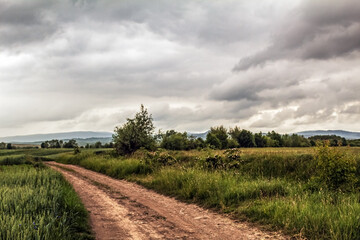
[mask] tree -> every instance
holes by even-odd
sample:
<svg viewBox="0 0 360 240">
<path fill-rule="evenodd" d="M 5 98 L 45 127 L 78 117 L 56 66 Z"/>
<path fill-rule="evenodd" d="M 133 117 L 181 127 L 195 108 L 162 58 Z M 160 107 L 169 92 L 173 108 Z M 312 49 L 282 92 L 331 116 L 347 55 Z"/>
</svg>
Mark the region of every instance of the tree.
<svg viewBox="0 0 360 240">
<path fill-rule="evenodd" d="M 273 147 L 282 147 L 284 146 L 284 142 L 282 136 L 278 133 L 274 132 L 276 131 L 270 131 L 272 132 L 268 132 L 267 136 L 271 139 L 274 140 L 272 146 Z"/>
<path fill-rule="evenodd" d="M 102 147 L 102 143 L 99 141 L 97 141 L 94 146 L 96 148 L 101 148 Z"/>
<path fill-rule="evenodd" d="M 348 144 L 346 139 L 340 136 L 334 135 L 316 135 L 311 137 L 310 137 L 307 139 L 314 141 L 314 142 L 319 141 L 323 142 L 328 141 L 329 141 L 330 146 L 346 146 Z"/>
<path fill-rule="evenodd" d="M 78 147 L 78 145 L 75 139 L 72 139 L 67 142 L 65 142 L 63 147 L 66 148 L 74 148 Z"/>
<path fill-rule="evenodd" d="M 227 129 L 223 126 L 220 126 L 216 127 L 211 127 L 209 132 L 208 135 L 210 134 L 214 135 L 214 137 L 216 137 L 220 143 L 220 145 L 221 146 L 217 147 L 213 144 L 210 143 L 210 145 L 212 145 L 216 147 L 217 148 L 223 149 L 227 148 L 228 140 L 228 136 Z M 209 138 L 213 141 L 213 136 L 212 136 Z M 208 140 L 206 141 L 209 143 Z M 206 138 L 208 139 L 208 137 Z"/>
<path fill-rule="evenodd" d="M 189 145 L 190 141 L 189 140 L 186 132 L 183 133 L 177 132 L 174 130 L 169 130 L 171 131 L 166 131 L 166 133 L 165 134 L 161 134 L 161 138 L 162 140 L 160 144 L 160 147 L 171 150 L 187 150 L 191 147 Z"/>
<path fill-rule="evenodd" d="M 8 143 L 7 145 L 7 149 L 13 149 L 13 147 L 11 143 Z"/>
<path fill-rule="evenodd" d="M 263 136 L 262 132 L 258 132 L 260 133 L 255 133 L 254 136 L 254 140 L 257 147 L 265 147 L 266 145 L 266 140 L 265 136 Z"/>
<path fill-rule="evenodd" d="M 131 119 L 129 117 L 126 122 L 123 126 L 115 128 L 115 132 L 113 136 L 113 140 L 115 147 L 116 152 L 120 155 L 130 154 L 142 147 L 146 149 L 150 150 L 154 149 L 155 145 L 155 139 L 153 135 L 154 128 L 152 116 L 148 112 L 142 104 L 141 107 L 140 112 L 136 113 L 135 117 Z"/>
<path fill-rule="evenodd" d="M 206 143 L 210 145 L 210 147 L 214 148 L 215 149 L 219 149 L 221 148 L 221 144 L 220 140 L 216 137 L 216 135 L 210 132 L 209 132 L 206 137 Z"/>
<path fill-rule="evenodd" d="M 234 129 L 230 129 L 230 131 L 229 132 L 232 138 L 237 141 L 240 147 L 255 147 L 255 142 L 253 134 L 249 131 L 244 129 L 242 130 L 240 130 L 240 128 L 236 126 Z"/>
<path fill-rule="evenodd" d="M 41 148 L 48 148 L 49 146 L 48 141 L 43 142 L 41 144 Z"/>
</svg>

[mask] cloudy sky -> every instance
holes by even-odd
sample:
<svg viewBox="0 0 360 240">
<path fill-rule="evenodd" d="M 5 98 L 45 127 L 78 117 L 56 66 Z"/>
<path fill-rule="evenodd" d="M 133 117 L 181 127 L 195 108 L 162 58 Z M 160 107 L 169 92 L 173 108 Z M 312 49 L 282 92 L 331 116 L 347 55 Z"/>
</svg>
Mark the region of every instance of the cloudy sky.
<svg viewBox="0 0 360 240">
<path fill-rule="evenodd" d="M 236 125 L 254 131 L 268 131 L 273 129 L 282 133 L 318 129 L 339 129 L 360 131 L 360 13 L 360 2 L 356 0 L 305 0 L 301 1 L 247 0 L 135 0 L 109 1 L 83 0 L 60 1 L 48 0 L 0 0 L 0 136 L 82 130 L 100 130 L 111 131 L 139 110 L 141 103 L 152 113 L 157 129 L 200 132 L 217 125 L 231 127 Z"/>
</svg>

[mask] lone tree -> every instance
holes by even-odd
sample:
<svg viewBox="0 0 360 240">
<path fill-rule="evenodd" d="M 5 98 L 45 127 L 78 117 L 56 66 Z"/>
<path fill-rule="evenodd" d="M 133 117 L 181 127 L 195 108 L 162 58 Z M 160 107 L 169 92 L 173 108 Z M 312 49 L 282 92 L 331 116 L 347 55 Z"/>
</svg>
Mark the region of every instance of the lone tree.
<svg viewBox="0 0 360 240">
<path fill-rule="evenodd" d="M 135 118 L 132 119 L 128 118 L 126 123 L 123 126 L 115 128 L 115 132 L 113 136 L 113 141 L 115 145 L 116 152 L 121 155 L 131 154 L 137 150 L 142 147 L 146 149 L 150 150 L 154 149 L 155 145 L 155 139 L 153 135 L 154 128 L 152 115 L 148 113 L 146 108 L 142 104 L 141 107 L 140 112 L 136 113 Z"/>
</svg>

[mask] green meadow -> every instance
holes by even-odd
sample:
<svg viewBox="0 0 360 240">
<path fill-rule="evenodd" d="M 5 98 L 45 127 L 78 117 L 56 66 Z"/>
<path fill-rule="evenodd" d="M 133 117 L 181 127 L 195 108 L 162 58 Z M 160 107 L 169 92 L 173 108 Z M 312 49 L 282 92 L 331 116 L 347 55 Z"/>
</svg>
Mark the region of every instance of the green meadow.
<svg viewBox="0 0 360 240">
<path fill-rule="evenodd" d="M 60 173 L 55 172 L 43 164 L 41 160 L 48 160 L 48 157 L 59 153 L 59 150 L 0 150 L 0 239 L 4 240 L 25 239 L 93 239 L 88 222 L 88 217 L 87 212 L 70 184 L 67 183 Z M 62 150 L 62 153 L 67 152 Z"/>
<path fill-rule="evenodd" d="M 158 150 L 154 152 L 139 150 L 133 154 L 126 157 L 114 157 L 111 151 L 83 151 L 79 154 L 65 153 L 56 155 L 55 159 L 59 162 L 78 165 L 113 177 L 133 181 L 164 194 L 175 197 L 183 201 L 193 202 L 210 209 L 229 214 L 238 219 L 242 220 L 251 221 L 271 230 L 281 230 L 285 233 L 297 238 L 318 239 L 360 239 L 360 197 L 359 193 L 360 181 L 360 167 L 359 148 L 336 147 L 336 148 L 324 147 L 316 148 L 268 148 L 220 150 L 206 149 L 202 150 L 178 151 Z"/>
</svg>

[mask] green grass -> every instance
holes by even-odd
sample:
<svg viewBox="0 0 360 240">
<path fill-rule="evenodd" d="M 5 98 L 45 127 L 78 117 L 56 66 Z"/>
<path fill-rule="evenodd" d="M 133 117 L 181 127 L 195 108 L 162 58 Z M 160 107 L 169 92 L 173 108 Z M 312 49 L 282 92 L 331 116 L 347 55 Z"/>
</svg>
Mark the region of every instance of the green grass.
<svg viewBox="0 0 360 240">
<path fill-rule="evenodd" d="M 166 151 L 154 156 L 170 155 L 176 158 L 175 164 L 168 165 L 154 164 L 158 158 L 148 159 L 144 153 L 137 153 L 128 158 L 115 158 L 108 155 L 97 156 L 89 152 L 84 152 L 78 155 L 64 154 L 58 160 L 63 162 L 77 164 L 86 168 L 118 178 L 123 178 L 140 183 L 161 193 L 176 197 L 184 201 L 193 202 L 206 207 L 231 214 L 239 219 L 245 219 L 260 223 L 276 230 L 282 230 L 288 234 L 309 239 L 360 239 L 360 197 L 358 188 L 345 192 L 328 189 L 323 185 L 318 185 L 315 179 L 318 181 L 316 158 L 314 148 L 292 149 L 247 149 L 241 150 L 240 157 L 236 159 L 237 164 L 235 168 L 211 169 L 204 167 L 206 157 L 215 155 L 226 156 L 223 151 Z M 359 167 L 360 162 L 358 155 L 359 149 L 351 148 L 341 148 L 340 151 L 346 151 L 354 155 Z M 356 178 L 360 180 L 360 170 L 357 166 Z"/>
<path fill-rule="evenodd" d="M 27 155 L 19 155 L 13 154 L 9 156 L 2 155 L 0 162 L 7 162 L 0 167 L 0 239 L 4 240 L 21 239 L 93 239 L 88 222 L 88 214 L 72 187 L 65 180 L 60 173 L 54 171 L 35 161 Z M 22 164 L 24 159 L 30 162 L 26 165 Z"/>
<path fill-rule="evenodd" d="M 91 152 L 85 152 L 80 154 L 74 155 L 62 155 L 58 157 L 57 161 L 64 163 L 78 164 L 88 169 L 101 173 L 108 175 L 115 178 L 122 179 L 130 175 L 137 174 L 145 174 L 152 173 L 153 169 L 142 161 L 138 159 L 123 159 L 120 161 L 107 155 L 96 155 Z"/>
<path fill-rule="evenodd" d="M 347 194 L 343 195 L 339 193 L 319 192 L 314 193 L 302 192 L 298 192 L 285 198 L 259 199 L 238 208 L 237 212 L 245 215 L 251 219 L 263 223 L 271 224 L 285 229 L 289 232 L 296 232 L 310 239 L 359 239 L 360 221 L 360 207 L 358 194 Z"/>
</svg>

